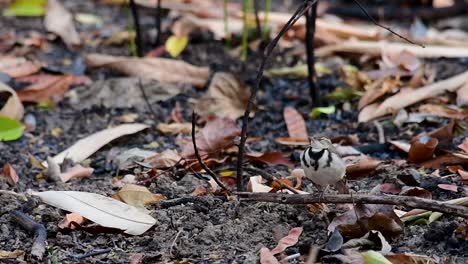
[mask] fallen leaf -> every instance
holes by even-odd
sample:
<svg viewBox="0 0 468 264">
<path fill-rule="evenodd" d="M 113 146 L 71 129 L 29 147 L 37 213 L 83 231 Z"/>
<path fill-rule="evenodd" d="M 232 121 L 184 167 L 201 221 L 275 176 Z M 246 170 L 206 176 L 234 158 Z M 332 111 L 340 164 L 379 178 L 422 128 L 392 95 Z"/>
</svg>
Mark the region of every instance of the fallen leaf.
<svg viewBox="0 0 468 264">
<path fill-rule="evenodd" d="M 284 157 L 283 153 L 272 151 L 274 152 L 258 153 L 251 152 L 245 154 L 246 159 L 250 160 L 251 161 L 256 161 L 272 165 L 284 165 L 289 167 L 293 167 L 295 163 L 293 163 Z"/>
<path fill-rule="evenodd" d="M 60 177 L 63 182 L 67 182 L 70 180 L 75 179 L 86 178 L 91 176 L 94 170 L 95 169 L 87 167 L 89 168 L 84 167 L 79 164 L 76 165 L 69 169 L 65 172 L 60 174 Z"/>
<path fill-rule="evenodd" d="M 279 240 L 278 244 L 275 248 L 270 251 L 273 255 L 281 253 L 287 248 L 294 245 L 298 242 L 299 238 L 299 237 L 302 233 L 303 229 L 302 227 L 295 227 L 290 230 L 287 236 L 284 237 Z"/>
<path fill-rule="evenodd" d="M 72 83 L 72 76 L 64 75 L 60 79 L 37 83 L 20 90 L 17 93 L 21 101 L 26 102 L 35 102 L 37 103 L 46 101 L 51 99 L 53 97 L 58 98 L 62 95 L 69 90 L 70 86 Z"/>
<path fill-rule="evenodd" d="M 432 158 L 435 150 L 439 142 L 439 140 L 435 138 L 431 137 L 427 135 L 422 135 L 424 136 L 416 137 L 416 138 L 411 144 L 408 155 L 408 160 L 409 162 L 418 163 L 428 160 Z"/>
<path fill-rule="evenodd" d="M 0 259 L 12 259 L 17 258 L 25 254 L 25 252 L 21 250 L 17 250 L 11 251 L 0 250 Z"/>
<path fill-rule="evenodd" d="M 173 36 L 175 35 L 171 36 L 166 40 L 165 45 L 166 50 L 172 57 L 176 57 L 184 50 L 187 45 L 189 40 L 188 36 Z"/>
<path fill-rule="evenodd" d="M 98 16 L 93 14 L 87 13 L 76 13 L 74 17 L 76 21 L 82 24 L 87 25 L 92 25 L 96 27 L 102 27 L 103 23 L 104 23 L 101 17 Z"/>
<path fill-rule="evenodd" d="M 148 125 L 135 123 L 136 124 L 125 124 L 110 128 L 97 132 L 77 141 L 77 142 L 67 149 L 63 151 L 57 155 L 52 158 L 57 164 L 61 164 L 65 158 L 72 160 L 74 163 L 78 163 L 84 160 L 105 145 L 113 140 L 122 136 L 136 133 L 149 127 Z M 45 166 L 47 166 L 46 162 L 41 163 Z"/>
<path fill-rule="evenodd" d="M 43 16 L 45 13 L 46 6 L 47 2 L 47 0 L 13 0 L 9 5 L 3 12 L 3 15 L 6 16 L 30 17 Z"/>
<path fill-rule="evenodd" d="M 429 137 L 435 138 L 439 140 L 439 148 L 441 146 L 440 145 L 447 146 L 451 145 L 452 141 L 453 140 L 455 131 L 457 127 L 457 122 L 455 119 L 451 119 L 447 124 L 435 130 L 428 133 Z"/>
<path fill-rule="evenodd" d="M 254 176 L 249 178 L 249 182 L 247 186 L 247 190 L 250 192 L 261 193 L 267 193 L 274 189 L 273 188 L 264 184 L 263 183 L 263 178 L 260 176 Z"/>
<path fill-rule="evenodd" d="M 434 258 L 429 256 L 419 255 L 411 253 L 399 253 L 397 254 L 390 254 L 385 256 L 391 263 L 396 264 L 418 263 L 433 264 L 439 263 L 439 261 Z"/>
<path fill-rule="evenodd" d="M 428 199 L 432 199 L 432 193 L 424 188 L 411 186 L 404 186 L 401 192 L 400 191 L 400 195 L 405 196 L 410 196 L 423 198 Z"/>
<path fill-rule="evenodd" d="M 145 158 L 144 163 L 146 163 L 150 165 L 155 168 L 169 168 L 175 166 L 181 160 L 181 156 L 179 154 L 176 150 L 168 149 L 167 149 L 162 152 L 149 157 Z"/>
<path fill-rule="evenodd" d="M 401 187 L 395 184 L 391 183 L 384 183 L 380 185 L 380 192 L 385 193 L 395 194 L 399 194 L 401 191 Z"/>
<path fill-rule="evenodd" d="M 164 83 L 189 83 L 198 88 L 203 87 L 207 82 L 209 75 L 209 69 L 206 67 L 198 67 L 179 60 L 159 58 L 137 58 L 127 57 L 96 54 L 90 54 L 86 56 L 86 62 L 89 67 L 106 67 L 121 73 L 132 76 L 148 79 L 154 79 Z"/>
<path fill-rule="evenodd" d="M 14 186 L 19 180 L 19 178 L 15 170 L 11 164 L 7 162 L 6 162 L 3 167 L 3 176 L 6 177 L 8 183 L 12 186 Z"/>
<path fill-rule="evenodd" d="M 138 148 L 130 148 L 132 149 L 125 150 L 120 153 L 113 159 L 114 163 L 118 166 L 119 170 L 128 170 L 137 166 L 136 162 L 141 162 L 145 160 L 147 158 L 152 156 L 156 154 L 156 152 L 155 151 L 151 151 Z"/>
<path fill-rule="evenodd" d="M 85 222 L 85 218 L 79 214 L 77 213 L 69 213 L 58 223 L 58 227 L 62 229 L 75 229 L 75 226 L 71 223 L 73 222 L 79 225 L 83 224 Z"/>
<path fill-rule="evenodd" d="M 453 165 L 468 165 L 468 157 L 457 155 L 457 153 L 451 153 L 453 154 L 448 154 L 442 155 L 437 157 L 423 162 L 418 164 L 420 166 L 425 168 L 438 169 L 445 168 L 446 166 Z"/>
<path fill-rule="evenodd" d="M 356 91 L 351 89 L 345 89 L 341 87 L 338 87 L 330 93 L 325 96 L 327 99 L 339 101 L 349 101 L 362 96 L 364 94 L 360 91 Z"/>
<path fill-rule="evenodd" d="M 358 156 L 349 156 L 342 158 L 345 160 L 346 164 L 346 177 L 349 179 L 354 179 L 367 176 L 370 173 L 376 169 L 383 162 L 378 160 L 377 160 L 365 155 L 360 155 Z"/>
<path fill-rule="evenodd" d="M 370 104 L 374 102 L 381 97 L 388 93 L 392 90 L 396 88 L 400 84 L 400 80 L 397 78 L 388 78 L 384 79 L 380 79 L 366 86 L 366 90 L 364 94 L 360 99 L 358 104 L 358 108 L 361 109 Z"/>
<path fill-rule="evenodd" d="M 398 140 L 389 140 L 388 142 L 395 147 L 407 153 L 408 153 L 412 145 L 407 142 Z"/>
<path fill-rule="evenodd" d="M 157 222 L 154 218 L 137 208 L 111 198 L 96 194 L 87 192 L 65 191 L 46 191 L 44 192 L 36 192 L 32 194 L 37 196 L 45 203 L 64 210 L 80 214 L 85 218 L 102 226 L 124 230 L 125 233 L 133 235 L 141 235 L 153 226 Z"/>
<path fill-rule="evenodd" d="M 309 139 L 299 138 L 281 137 L 277 137 L 276 139 L 275 137 L 275 142 L 279 143 L 280 144 L 292 146 L 306 146 L 310 144 Z"/>
<path fill-rule="evenodd" d="M 439 184 L 437 185 L 440 189 L 447 190 L 453 192 L 458 192 L 458 186 L 451 184 Z"/>
<path fill-rule="evenodd" d="M 419 107 L 419 112 L 422 113 L 430 113 L 431 115 L 449 118 L 464 120 L 468 119 L 468 110 L 460 109 L 453 109 L 456 107 L 450 108 L 448 107 L 443 105 L 437 104 L 425 104 L 420 106 Z"/>
<path fill-rule="evenodd" d="M 330 105 L 332 106 L 324 107 L 314 107 L 310 113 L 309 114 L 310 117 L 315 119 L 316 118 L 320 117 L 322 114 L 329 115 L 333 113 L 335 113 L 336 109 L 334 105 Z"/>
<path fill-rule="evenodd" d="M 285 121 L 287 128 L 290 139 L 291 138 L 301 139 L 308 140 L 308 135 L 307 130 L 303 116 L 295 109 L 292 107 L 285 107 L 283 113 L 283 117 Z"/>
<path fill-rule="evenodd" d="M 194 107 L 197 113 L 202 116 L 215 115 L 230 118 L 234 120 L 243 115 L 249 99 L 250 93 L 249 89 L 235 76 L 233 74 L 224 72 L 216 72 L 209 86 L 207 94 L 198 100 L 196 102 Z"/>
<path fill-rule="evenodd" d="M 291 67 L 285 67 L 273 69 L 270 69 L 265 72 L 266 77 L 277 77 L 286 76 L 300 78 L 304 78 L 308 76 L 308 66 L 305 64 L 298 64 L 298 65 Z"/>
<path fill-rule="evenodd" d="M 20 121 L 23 117 L 24 113 L 24 108 L 19 98 L 14 90 L 2 82 L 0 82 L 0 100 L 5 100 L 6 103 L 4 104 L 2 108 L 0 108 L 0 117 L 5 117 L 13 119 Z"/>
<path fill-rule="evenodd" d="M 456 103 L 458 107 L 467 107 L 468 105 L 468 82 L 466 82 L 461 88 L 457 90 L 457 96 Z"/>
<path fill-rule="evenodd" d="M 144 207 L 152 204 L 156 204 L 166 199 L 167 198 L 160 194 L 154 194 L 149 191 L 146 187 L 133 184 L 128 184 L 123 186 L 119 191 L 112 196 L 113 198 L 121 201 L 133 206 L 138 207 Z"/>
<path fill-rule="evenodd" d="M 121 188 L 127 184 L 134 184 L 138 181 L 136 181 L 136 176 L 131 174 L 127 174 L 121 179 L 120 179 L 117 177 L 112 178 L 112 183 L 111 183 L 113 188 Z"/>
<path fill-rule="evenodd" d="M 384 44 L 382 48 L 382 60 L 387 68 L 392 68 L 399 67 L 409 71 L 414 71 L 418 69 L 421 65 L 421 61 L 412 52 L 405 49 L 399 51 L 387 49 Z"/>
<path fill-rule="evenodd" d="M 23 135 L 24 127 L 21 123 L 14 119 L 9 118 L 5 117 L 0 117 L 0 142 L 3 141 L 10 141 L 18 139 Z"/>
<path fill-rule="evenodd" d="M 241 131 L 238 125 L 231 119 L 224 117 L 213 117 L 209 118 L 204 128 L 198 131 L 195 137 L 198 149 L 201 156 L 212 154 L 220 151 L 220 150 L 228 148 L 234 145 L 234 139 L 239 136 Z M 182 149 L 181 156 L 185 158 L 192 158 L 196 156 L 194 151 L 193 144 L 190 140 Z"/>
<path fill-rule="evenodd" d="M 463 181 L 468 181 L 468 171 L 465 171 L 460 169 L 457 171 Z"/>
<path fill-rule="evenodd" d="M 466 153 L 468 153 L 468 138 L 464 138 L 466 139 L 459 145 L 457 147 L 464 151 Z"/>
<path fill-rule="evenodd" d="M 73 48 L 80 45 L 81 41 L 78 33 L 75 28 L 72 14 L 61 4 L 59 0 L 47 0 L 47 7 L 44 22 L 45 27 L 47 30 L 56 34 L 62 39 L 69 48 Z"/>
<path fill-rule="evenodd" d="M 362 109 L 358 118 L 359 122 L 367 122 L 378 117 L 398 112 L 401 109 L 413 104 L 449 91 L 450 92 L 454 92 L 462 86 L 468 80 L 468 71 L 465 72 L 447 79 L 421 87 L 417 89 L 400 89 L 400 92 L 388 98 L 382 103 L 379 105 L 369 105 Z M 368 108 L 373 110 L 364 111 Z"/>
<path fill-rule="evenodd" d="M 372 250 L 370 250 L 360 254 L 363 256 L 364 260 L 364 264 L 392 264 L 392 262 L 391 262 L 380 253 Z"/>
<path fill-rule="evenodd" d="M 263 264 L 280 264 L 280 263 L 274 256 L 268 248 L 264 247 L 263 246 L 260 250 L 260 263 Z"/>
<path fill-rule="evenodd" d="M 173 123 L 169 124 L 165 123 L 160 123 L 157 125 L 157 129 L 163 133 L 166 134 L 181 134 L 179 133 L 185 134 L 189 134 L 191 133 L 192 125 L 191 123 Z"/>
<path fill-rule="evenodd" d="M 39 71 L 41 67 L 40 63 L 34 61 L 30 61 L 22 57 L 0 57 L 0 72 L 7 74 L 12 78 L 16 78 L 33 74 Z"/>
</svg>

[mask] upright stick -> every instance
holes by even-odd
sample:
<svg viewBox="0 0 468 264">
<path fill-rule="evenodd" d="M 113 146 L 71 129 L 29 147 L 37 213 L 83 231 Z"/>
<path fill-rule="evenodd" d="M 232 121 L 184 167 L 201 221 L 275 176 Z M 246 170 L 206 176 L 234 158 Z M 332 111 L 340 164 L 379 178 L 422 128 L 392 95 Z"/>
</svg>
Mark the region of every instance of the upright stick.
<svg viewBox="0 0 468 264">
<path fill-rule="evenodd" d="M 140 21 L 138 12 L 137 7 L 134 1 L 135 0 L 130 0 L 130 7 L 132 14 L 135 31 L 136 37 L 137 55 L 138 57 L 142 57 L 143 55 L 143 46 L 141 32 L 140 25 L 139 21 Z"/>
<path fill-rule="evenodd" d="M 319 90 L 319 88 L 316 83 L 315 69 L 314 67 L 315 63 L 314 46 L 314 39 L 316 24 L 317 7 L 318 3 L 316 1 L 308 11 L 305 16 L 306 16 L 306 46 L 307 56 L 308 76 L 308 80 L 310 95 L 313 106 L 317 107 L 321 105 L 321 100 Z"/>
<path fill-rule="evenodd" d="M 162 14 L 161 9 L 161 1 L 163 0 L 157 0 L 157 3 L 155 15 L 155 26 L 157 31 L 155 40 L 155 44 L 156 46 L 160 44 L 161 38 L 161 18 Z"/>
</svg>

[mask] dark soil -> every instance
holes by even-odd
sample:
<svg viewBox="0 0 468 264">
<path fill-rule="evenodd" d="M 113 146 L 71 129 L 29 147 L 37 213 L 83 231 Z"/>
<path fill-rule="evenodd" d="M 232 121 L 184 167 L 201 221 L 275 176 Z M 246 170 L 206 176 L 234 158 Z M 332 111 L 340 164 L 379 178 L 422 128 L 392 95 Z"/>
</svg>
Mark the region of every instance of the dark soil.
<svg viewBox="0 0 468 264">
<path fill-rule="evenodd" d="M 184 204 L 167 208 L 151 207 L 151 215 L 157 219 L 157 224 L 141 236 L 131 236 L 123 234 L 90 234 L 83 231 L 65 231 L 58 228 L 57 224 L 67 212 L 39 203 L 27 204 L 16 196 L 0 193 L 0 249 L 9 251 L 20 249 L 29 252 L 33 238 L 11 220 L 9 211 L 22 208 L 38 222 L 48 228 L 47 259 L 53 263 L 129 263 L 131 255 L 139 253 L 145 254 L 143 263 L 163 263 L 185 260 L 191 263 L 258 263 L 259 249 L 263 246 L 273 248 L 281 237 L 294 227 L 303 226 L 304 231 L 297 245 L 287 249 L 288 254 L 299 252 L 304 256 L 312 245 L 323 245 L 327 240 L 327 222 L 322 216 L 312 214 L 302 206 L 225 201 L 212 197 L 200 202 Z M 32 105 L 26 107 L 26 113 L 35 116 L 38 128 L 14 142 L 0 142 L 0 161 L 12 164 L 21 179 L 13 188 L 0 176 L 0 189 L 22 193 L 30 189 L 37 191 L 54 190 L 70 190 L 91 192 L 109 196 L 114 192 L 110 180 L 119 173 L 115 165 L 107 160 L 110 153 L 119 149 L 141 148 L 155 141 L 160 145 L 150 150 L 181 149 L 175 143 L 176 137 L 160 134 L 155 125 L 159 122 L 163 122 L 178 102 L 183 110 L 184 118 L 189 121 L 191 109 L 188 99 L 200 97 L 204 91 L 191 90 L 152 106 L 158 116 L 154 118 L 143 101 L 129 108 L 108 108 L 96 105 L 81 110 L 67 99 L 50 109 L 44 110 Z M 130 112 L 139 114 L 137 121 L 152 124 L 150 128 L 142 132 L 115 140 L 91 156 L 91 165 L 95 170 L 91 178 L 64 184 L 50 183 L 38 177 L 40 171 L 29 162 L 29 153 L 41 161 L 58 153 L 83 137 L 119 123 L 119 117 Z M 260 151 L 280 150 L 290 154 L 289 158 L 299 166 L 298 151 L 275 143 L 274 137 L 286 136 L 287 130 L 283 120 L 282 109 L 286 106 L 293 106 L 306 117 L 311 107 L 305 80 L 278 78 L 264 80 L 257 101 L 258 109 L 255 117 L 250 124 L 250 136 L 262 137 L 262 141 L 249 145 L 250 148 Z M 464 219 L 444 215 L 441 219 L 427 226 L 406 226 L 404 233 L 390 241 L 394 252 L 407 252 L 440 257 L 441 263 L 466 263 L 468 259 L 468 244 L 453 235 L 453 230 L 462 223 Z M 258 54 L 253 53 L 245 64 L 227 54 L 224 43 L 215 41 L 208 35 L 199 35 L 182 54 L 181 59 L 197 65 L 211 66 L 212 71 L 228 70 L 239 74 L 248 84 L 252 84 L 259 61 Z M 330 137 L 356 133 L 363 144 L 377 143 L 378 139 L 375 127 L 371 125 L 356 125 L 356 109 L 346 111 L 339 107 L 339 111 L 327 119 L 310 120 L 306 118 L 309 134 L 320 133 Z M 365 194 L 378 184 L 409 172 L 389 162 L 393 158 L 406 158 L 403 153 L 387 148 L 385 152 L 371 154 L 378 158 L 386 160 L 385 165 L 364 179 L 354 180 L 348 184 L 355 190 Z M 151 191 L 165 195 L 169 199 L 187 197 L 199 185 L 208 184 L 182 169 L 178 178 L 163 175 L 148 186 Z M 125 29 L 127 24 L 122 8 L 97 4 L 93 1 L 63 1 L 74 12 L 93 13 L 107 19 L 106 23 Z M 44 33 L 41 19 L 0 17 L 0 35 L 10 30 L 15 30 L 17 35 L 25 35 L 30 29 Z M 466 190 L 455 193 L 438 189 L 436 184 L 451 182 L 449 178 L 423 177 L 421 185 L 433 193 L 433 199 L 444 200 L 466 196 Z M 429 62 L 441 69 L 439 76 L 450 76 L 467 69 L 466 62 L 454 60 L 441 60 Z M 129 50 L 123 47 L 84 48 L 80 53 L 67 54 L 76 61 L 85 52 L 95 51 L 112 54 L 129 55 Z M 45 55 L 38 51 L 30 55 L 51 60 L 64 57 L 67 52 L 63 45 L 57 42 L 52 50 L 52 54 Z M 288 57 L 284 51 L 277 51 L 271 66 L 292 66 L 299 58 Z M 409 135 L 389 122 L 384 122 L 384 127 L 388 137 L 396 139 L 410 139 Z M 339 83 L 338 71 L 331 76 L 319 80 L 324 95 Z M 96 80 L 118 77 L 105 70 L 87 70 L 86 74 Z M 79 259 L 75 256 L 103 249 L 111 249 L 110 253 Z M 289 175 L 286 166 L 264 167 L 266 171 Z M 415 133 L 440 127 L 442 122 L 413 128 Z M 144 28 L 149 28 L 153 20 L 148 11 L 142 13 Z M 51 135 L 51 131 L 59 127 L 64 131 L 56 136 Z M 140 94 L 122 94 L 121 96 L 140 97 Z M 311 192 L 317 191 L 309 184 L 305 189 Z M 78 31 L 89 32 L 93 29 L 82 27 Z M 454 141 L 460 141 L 464 135 L 459 135 Z M 450 172 L 440 171 L 442 177 Z M 230 161 L 228 165 L 234 166 L 236 161 Z M 28 259 L 23 263 L 30 263 L 35 261 Z M 434 170 L 425 170 L 429 174 Z"/>
</svg>

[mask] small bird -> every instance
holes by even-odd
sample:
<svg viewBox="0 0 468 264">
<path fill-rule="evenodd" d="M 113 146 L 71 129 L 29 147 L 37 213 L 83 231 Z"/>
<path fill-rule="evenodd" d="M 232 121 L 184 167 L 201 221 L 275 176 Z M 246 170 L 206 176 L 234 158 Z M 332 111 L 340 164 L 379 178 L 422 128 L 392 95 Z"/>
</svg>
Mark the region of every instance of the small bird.
<svg viewBox="0 0 468 264">
<path fill-rule="evenodd" d="M 340 156 L 336 149 L 328 138 L 321 137 L 319 138 L 311 138 L 310 146 L 303 151 L 300 158 L 302 167 L 306 178 L 310 179 L 319 189 L 323 193 L 327 190 L 328 186 L 332 185 L 336 187 L 340 193 L 348 193 L 345 182 L 343 181 L 346 171 L 346 164 Z"/>
</svg>

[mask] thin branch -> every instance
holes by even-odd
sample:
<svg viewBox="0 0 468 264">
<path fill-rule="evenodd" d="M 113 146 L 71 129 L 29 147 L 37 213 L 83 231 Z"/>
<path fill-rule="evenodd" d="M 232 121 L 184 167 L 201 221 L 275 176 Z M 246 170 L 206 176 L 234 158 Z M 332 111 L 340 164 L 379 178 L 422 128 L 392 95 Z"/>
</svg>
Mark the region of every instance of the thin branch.
<svg viewBox="0 0 468 264">
<path fill-rule="evenodd" d="M 189 196 L 191 197 L 186 197 L 176 198 L 169 200 L 162 201 L 159 205 L 161 208 L 166 209 L 171 207 L 189 203 L 200 203 L 205 204 L 209 202 L 211 200 L 216 199 L 223 202 L 227 201 L 226 197 L 220 196 Z"/>
<path fill-rule="evenodd" d="M 370 195 L 323 195 L 323 196 L 309 194 L 311 195 L 272 193 L 256 193 L 238 192 L 233 194 L 240 196 L 240 201 L 263 202 L 270 202 L 288 204 L 306 204 L 323 202 L 324 203 L 332 203 L 336 204 L 341 203 L 370 204 L 382 204 L 406 206 L 406 207 L 413 208 L 424 209 L 430 211 L 434 211 L 468 218 L 468 207 L 451 204 L 444 202 L 408 196 L 384 195 L 380 196 Z"/>
<path fill-rule="evenodd" d="M 196 115 L 194 111 L 192 113 L 192 141 L 194 149 L 195 155 L 200 165 L 213 179 L 220 187 L 230 194 L 231 192 L 217 177 L 217 176 L 202 160 L 198 151 L 196 143 L 195 131 L 196 125 L 195 123 Z"/>
<path fill-rule="evenodd" d="M 86 258 L 100 255 L 110 253 L 111 251 L 111 249 L 99 249 L 86 253 L 82 254 L 70 255 L 70 257 L 77 261 L 82 260 Z"/>
<path fill-rule="evenodd" d="M 312 103 L 315 107 L 321 106 L 321 100 L 318 85 L 317 87 L 316 80 L 315 68 L 314 39 L 316 26 L 317 8 L 318 3 L 315 3 L 308 11 L 305 16 L 306 18 L 306 44 L 307 58 L 308 74 L 308 78 L 309 90 Z"/>
<path fill-rule="evenodd" d="M 255 0 L 253 0 L 254 13 L 256 25 L 256 34 L 258 39 L 260 39 L 262 36 L 262 31 L 261 24 L 259 16 L 259 1 Z"/>
<path fill-rule="evenodd" d="M 130 7 L 132 14 L 134 27 L 135 29 L 136 39 L 137 51 L 137 55 L 138 57 L 142 57 L 143 55 L 143 47 L 141 31 L 140 25 L 140 21 L 138 12 L 137 7 L 134 0 L 130 0 Z"/>
<path fill-rule="evenodd" d="M 361 4 L 359 0 L 353 0 L 370 20 L 377 26 L 387 30 L 388 31 L 411 44 L 417 45 L 424 48 L 424 45 L 420 44 L 418 44 L 403 36 L 397 33 L 389 27 L 383 25 L 379 23 L 370 15 L 365 7 Z"/>
<path fill-rule="evenodd" d="M 155 15 L 155 25 L 156 31 L 155 44 L 157 47 L 160 43 L 161 39 L 161 18 L 162 14 L 161 3 L 162 0 L 157 0 L 157 3 Z"/>
<path fill-rule="evenodd" d="M 30 217 L 24 213 L 18 210 L 14 210 L 10 212 L 10 213 L 14 222 L 18 224 L 23 228 L 30 233 L 34 234 L 34 239 L 33 244 L 31 250 L 31 255 L 37 259 L 41 261 L 45 252 L 46 246 L 47 233 L 46 229 L 43 225 L 36 222 Z"/>
<path fill-rule="evenodd" d="M 245 144 L 247 139 L 247 132 L 249 120 L 249 116 L 253 106 L 255 98 L 261 82 L 266 64 L 274 48 L 278 44 L 279 40 L 301 17 L 317 0 L 305 0 L 301 5 L 296 11 L 287 23 L 286 23 L 278 34 L 267 46 L 257 73 L 255 84 L 252 89 L 244 115 L 242 121 L 242 126 L 241 135 L 237 160 L 237 190 L 242 192 L 243 188 L 243 161 Z"/>
<path fill-rule="evenodd" d="M 143 86 L 140 77 L 138 80 L 138 85 L 140 90 L 142 94 L 142 96 L 150 112 L 153 116 L 153 117 L 156 122 L 158 118 L 150 103 Z"/>
</svg>

